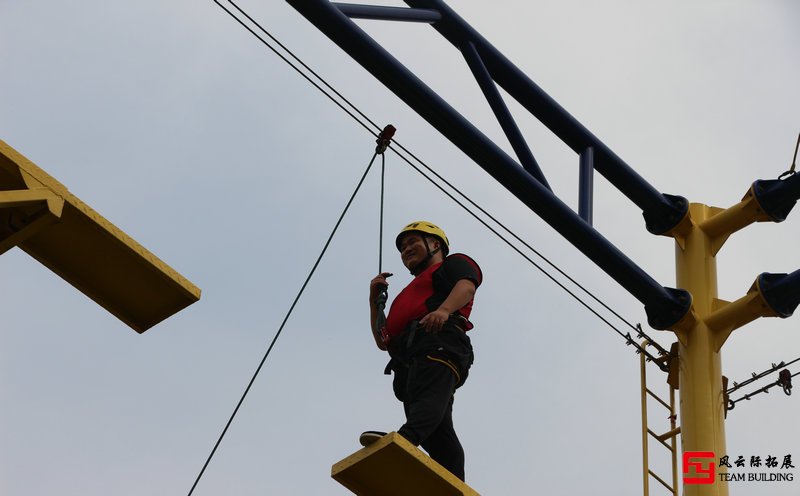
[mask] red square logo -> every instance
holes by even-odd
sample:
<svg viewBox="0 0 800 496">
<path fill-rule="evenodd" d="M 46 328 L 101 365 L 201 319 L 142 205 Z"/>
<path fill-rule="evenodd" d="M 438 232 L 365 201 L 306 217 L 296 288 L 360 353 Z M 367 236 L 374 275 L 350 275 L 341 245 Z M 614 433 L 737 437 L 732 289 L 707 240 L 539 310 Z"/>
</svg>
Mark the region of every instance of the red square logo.
<svg viewBox="0 0 800 496">
<path fill-rule="evenodd" d="M 716 461 L 714 452 L 689 451 L 683 453 L 683 458 L 682 471 L 684 475 L 684 484 L 710 484 L 714 482 Z M 694 467 L 694 473 L 698 475 L 694 477 L 687 477 L 691 467 Z M 707 460 L 707 463 L 700 460 L 702 459 Z"/>
</svg>

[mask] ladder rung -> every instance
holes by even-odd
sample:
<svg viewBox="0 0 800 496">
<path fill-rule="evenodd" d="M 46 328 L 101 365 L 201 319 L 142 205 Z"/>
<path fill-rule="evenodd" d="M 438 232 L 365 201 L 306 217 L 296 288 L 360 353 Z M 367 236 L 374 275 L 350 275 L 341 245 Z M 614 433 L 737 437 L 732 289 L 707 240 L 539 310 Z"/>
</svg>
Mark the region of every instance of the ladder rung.
<svg viewBox="0 0 800 496">
<path fill-rule="evenodd" d="M 676 427 L 676 428 L 669 431 L 659 436 L 656 436 L 657 439 L 663 441 L 672 438 L 676 436 L 681 433 L 681 429 L 680 427 Z"/>
<path fill-rule="evenodd" d="M 674 452 L 674 448 L 665 442 L 654 432 L 650 429 L 648 427 L 647 431 L 652 437 L 658 441 L 665 447 L 672 452 L 673 450 Z"/>
<path fill-rule="evenodd" d="M 674 494 L 675 490 L 651 470 L 648 469 L 649 474 L 655 478 L 658 481 L 668 490 L 672 493 Z"/>
<path fill-rule="evenodd" d="M 653 392 L 648 388 L 646 388 L 646 392 L 652 397 L 660 403 L 666 408 L 671 411 L 672 411 L 672 407 L 667 403 L 660 398 Z"/>
</svg>

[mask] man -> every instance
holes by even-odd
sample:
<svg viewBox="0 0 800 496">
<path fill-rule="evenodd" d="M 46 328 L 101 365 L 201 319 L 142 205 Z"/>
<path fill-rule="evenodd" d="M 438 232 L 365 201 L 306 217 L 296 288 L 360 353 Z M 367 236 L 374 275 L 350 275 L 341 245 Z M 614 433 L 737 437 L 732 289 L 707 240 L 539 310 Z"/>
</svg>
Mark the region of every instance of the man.
<svg viewBox="0 0 800 496">
<path fill-rule="evenodd" d="M 403 403 L 407 419 L 397 432 L 415 445 L 421 445 L 431 457 L 464 481 L 464 451 L 453 428 L 452 409 L 455 390 L 464 383 L 473 360 L 473 353 L 467 331 L 473 327 L 469 320 L 475 292 L 482 281 L 481 268 L 469 257 L 462 254 L 449 255 L 449 242 L 443 230 L 430 222 L 412 222 L 402 229 L 395 241 L 403 262 L 415 279 L 397 295 L 383 324 L 382 313 L 376 302 L 384 301 L 390 273 L 383 272 L 371 280 L 369 297 L 372 334 L 378 348 L 389 352 L 391 359 L 385 373 L 394 372 L 393 388 L 396 397 Z M 361 443 L 365 446 L 380 438 L 385 433 L 367 430 L 361 437 Z"/>
</svg>

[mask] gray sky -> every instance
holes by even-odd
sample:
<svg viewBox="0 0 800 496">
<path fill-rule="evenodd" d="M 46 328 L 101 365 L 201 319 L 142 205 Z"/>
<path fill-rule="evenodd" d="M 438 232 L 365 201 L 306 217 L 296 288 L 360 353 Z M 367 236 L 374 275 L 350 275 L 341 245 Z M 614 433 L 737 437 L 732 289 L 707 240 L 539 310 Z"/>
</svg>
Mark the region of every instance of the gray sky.
<svg viewBox="0 0 800 496">
<path fill-rule="evenodd" d="M 0 493 L 11 495 L 176 495 L 186 494 L 373 152 L 374 139 L 209 1 L 78 1 L 0 1 L 0 137 L 204 290 L 201 301 L 140 336 L 18 249 L 0 256 L 3 346 L 0 361 Z M 675 2 L 469 0 L 450 4 L 544 89 L 659 190 L 723 208 L 738 202 L 754 179 L 773 179 L 788 168 L 799 126 L 800 3 L 792 0 Z M 609 329 L 395 157 L 388 154 L 385 269 L 394 272 L 391 295 L 410 280 L 391 246 L 394 231 L 412 219 L 427 218 L 445 227 L 455 250 L 469 253 L 482 265 L 486 279 L 476 298 L 472 336 L 477 356 L 468 384 L 456 395 L 455 422 L 467 452 L 467 481 L 484 495 L 641 493 L 641 456 L 638 357 Z M 357 436 L 364 429 L 395 430 L 402 422 L 402 410 L 382 372 L 386 357 L 375 349 L 367 325 L 367 283 L 377 270 L 378 176 L 372 173 L 195 494 L 348 495 L 329 475 L 331 465 L 357 449 Z M 240 4 L 377 122 L 395 124 L 399 140 L 632 322 L 645 322 L 642 306 L 417 116 L 284 2 L 244 0 Z M 504 147 L 509 150 L 462 58 L 428 26 L 361 22 L 369 32 Z M 797 212 L 781 225 L 759 224 L 733 236 L 719 256 L 720 297 L 731 301 L 743 295 L 760 272 L 790 272 L 800 267 Z M 799 399 L 774 392 L 737 406 L 726 423 L 728 455 L 800 457 Z M 637 208 L 596 175 L 595 226 L 665 286 L 674 285 L 673 241 L 647 234 Z M 764 319 L 734 333 L 724 348 L 724 374 L 739 382 L 779 361 L 800 357 L 800 336 L 797 320 Z M 563 199 L 576 206 L 577 156 L 511 104 L 545 174 Z M 730 495 L 797 495 L 800 481 L 779 483 L 730 483 Z M 666 347 L 673 341 L 671 333 L 650 331 Z M 655 387 L 662 388 L 661 374 L 651 368 Z"/>
</svg>

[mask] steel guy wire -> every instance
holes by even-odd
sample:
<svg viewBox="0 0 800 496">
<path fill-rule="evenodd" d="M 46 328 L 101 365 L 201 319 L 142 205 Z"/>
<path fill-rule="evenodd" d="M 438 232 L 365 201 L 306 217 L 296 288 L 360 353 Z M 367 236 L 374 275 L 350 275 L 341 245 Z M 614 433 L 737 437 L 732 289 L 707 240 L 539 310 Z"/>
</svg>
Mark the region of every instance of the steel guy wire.
<svg viewBox="0 0 800 496">
<path fill-rule="evenodd" d="M 759 380 L 779 370 L 787 367 L 799 361 L 800 361 L 800 357 L 787 363 L 782 361 L 777 364 L 772 363 L 772 367 L 758 374 L 752 372 L 752 377 L 740 383 L 733 382 L 734 386 L 726 391 L 729 394 L 736 391 L 741 388 Z"/>
<path fill-rule="evenodd" d="M 369 127 L 360 120 L 340 102 L 335 99 L 322 88 L 306 74 L 304 73 L 281 53 L 232 12 L 217 0 L 213 0 L 216 4 L 267 47 L 322 93 L 369 132 L 373 132 Z M 295 60 L 300 60 L 293 53 L 289 52 Z M 372 125 L 379 129 L 371 120 L 367 119 Z M 234 6 L 241 11 L 235 3 L 228 1 Z M 269 33 L 258 25 L 262 32 Z M 324 82 L 324 80 L 311 71 L 317 77 Z M 270 33 L 270 39 L 276 39 Z M 357 108 L 348 101 L 351 107 Z M 280 44 L 281 48 L 284 45 Z"/>
<path fill-rule="evenodd" d="M 783 385 L 782 379 L 779 379 L 770 384 L 759 389 L 751 393 L 745 395 L 735 400 L 729 400 L 726 406 L 727 410 L 732 410 L 736 404 L 744 400 L 749 400 L 753 397 L 759 394 L 764 393 L 769 393 L 769 389 L 779 385 Z M 800 372 L 797 372 L 788 376 L 789 380 L 793 377 L 800 375 Z M 791 386 L 787 394 L 791 394 Z M 786 389 L 783 390 L 786 392 Z"/>
<path fill-rule="evenodd" d="M 791 394 L 791 378 L 800 374 L 800 372 L 791 374 L 786 367 L 800 361 L 800 357 L 787 363 L 782 361 L 777 364 L 773 363 L 770 368 L 758 374 L 753 373 L 751 378 L 740 383 L 734 382 L 734 386 L 724 391 L 728 395 L 773 373 L 780 370 L 778 380 L 752 392 L 744 395 L 736 400 L 728 400 L 726 407 L 727 410 L 733 410 L 736 404 L 744 400 L 750 400 L 752 397 L 762 393 L 769 393 L 769 389 L 781 385 L 787 395 Z M 788 376 L 784 377 L 784 370 Z"/>
<path fill-rule="evenodd" d="M 667 365 L 658 361 L 657 358 L 640 345 L 634 341 L 629 332 L 625 334 L 578 296 L 515 245 L 471 210 L 443 187 L 438 184 L 410 161 L 406 157 L 394 150 L 404 161 L 437 188 L 472 216 L 485 227 L 536 268 L 543 274 L 603 322 L 625 339 L 627 345 L 633 345 L 636 349 L 638 353 L 644 354 L 648 361 L 652 361 L 663 371 L 667 372 Z M 646 339 L 652 343 L 653 342 L 638 326 L 637 331 L 638 336 Z M 656 342 L 653 347 L 663 350 Z M 663 354 L 667 354 L 666 349 Z"/>
<path fill-rule="evenodd" d="M 320 81 L 338 97 L 349 105 L 355 112 L 372 125 L 375 129 L 381 130 L 380 126 L 373 121 L 348 99 L 337 90 L 289 49 L 267 30 L 234 2 L 231 0 L 227 0 L 231 5 L 243 15 L 261 31 L 309 72 Z M 316 87 L 322 91 L 322 90 L 301 71 L 264 40 L 262 39 L 227 9 L 220 4 L 218 0 L 213 0 L 241 24 L 247 28 L 252 34 L 258 38 L 282 59 L 286 62 L 302 76 L 308 80 Z M 340 106 L 336 101 L 323 91 L 328 97 Z M 366 127 L 363 123 L 359 122 L 362 126 Z M 351 117 L 355 118 L 351 113 Z"/>
<path fill-rule="evenodd" d="M 640 338 L 647 339 L 653 347 L 657 349 L 660 355 L 665 355 L 669 353 L 666 350 L 644 333 L 640 325 L 634 325 L 596 296 L 559 267 L 552 262 L 545 256 L 520 237 L 513 231 L 462 192 L 423 161 L 408 150 L 399 143 L 397 143 L 398 147 L 411 156 L 428 171 L 453 190 L 484 215 L 495 223 L 511 236 L 540 258 L 551 267 L 625 324 L 637 333 Z M 406 162 L 420 173 L 419 169 L 417 169 L 404 157 L 397 150 L 393 150 Z M 433 182 L 431 178 L 426 178 L 430 181 Z"/>
<path fill-rule="evenodd" d="M 392 140 L 397 146 L 412 157 L 426 169 L 512 236 L 595 301 L 636 332 L 638 336 L 648 340 L 661 356 L 668 354 L 666 350 L 642 331 L 641 326 L 632 324 L 595 295 L 584 287 L 493 216 L 430 167 L 396 140 Z M 302 66 L 317 78 L 323 85 L 340 98 L 360 116 L 377 129 L 381 128 L 345 97 L 249 15 L 233 1 L 227 0 L 233 6 L 262 32 L 277 44 Z M 306 74 L 251 28 L 217 0 L 213 1 L 291 67 L 363 127 L 372 133 L 371 129 Z M 626 344 L 635 346 L 637 353 L 644 353 L 648 360 L 654 361 L 654 357 L 631 338 L 630 332 L 624 334 L 572 292 L 524 254 L 485 222 L 480 220 L 486 227 L 519 253 L 548 277 L 555 282 L 616 332 L 626 339 Z M 393 147 L 393 151 L 420 174 L 423 173 Z M 457 200 L 438 185 L 436 186 L 469 212 L 466 206 Z M 664 371 L 665 366 L 655 362 Z M 434 181 L 423 174 L 430 182 Z M 473 212 L 469 213 L 478 218 Z"/>
<path fill-rule="evenodd" d="M 396 140 L 392 140 L 396 145 L 431 173 L 507 232 L 557 271 L 616 317 L 634 330 L 642 331 L 624 318 L 576 281 L 525 241 L 518 236 L 501 222 L 469 198 L 456 187 L 413 153 Z M 359 115 L 377 129 L 382 129 L 354 104 L 308 65 L 234 2 L 231 0 L 227 0 L 263 33 L 272 40 L 292 58 L 315 77 L 327 88 L 343 101 Z M 311 82 L 307 75 L 283 56 L 279 54 L 280 57 L 305 78 Z M 278 55 L 278 51 L 250 29 L 247 29 Z M 245 25 L 229 11 L 223 7 L 222 8 L 243 25 Z M 312 82 L 316 88 L 325 93 L 319 85 Z M 326 93 L 327 96 L 341 107 L 342 106 Z M 667 353 L 662 347 L 659 352 Z M 656 342 L 652 341 L 656 347 L 660 348 Z M 352 113 L 348 112 L 351 117 L 355 118 Z M 365 128 L 364 124 L 359 122 Z M 214 0 L 218 5 L 218 1 Z"/>
</svg>

